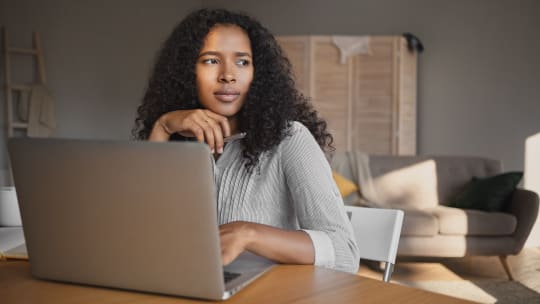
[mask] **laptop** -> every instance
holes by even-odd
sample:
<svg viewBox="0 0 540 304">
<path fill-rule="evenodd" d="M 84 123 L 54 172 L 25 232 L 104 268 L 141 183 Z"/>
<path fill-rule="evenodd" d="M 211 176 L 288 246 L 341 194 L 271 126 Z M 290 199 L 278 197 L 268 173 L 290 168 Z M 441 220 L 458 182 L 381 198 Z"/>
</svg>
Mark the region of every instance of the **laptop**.
<svg viewBox="0 0 540 304">
<path fill-rule="evenodd" d="M 221 259 L 216 197 L 211 155 L 207 146 L 196 142 L 157 143 L 137 141 L 101 141 L 95 140 L 14 138 L 9 140 L 8 147 L 32 273 L 36 278 L 180 296 L 217 300 L 226 299 L 269 269 L 275 263 L 246 251 L 230 265 L 223 267 Z"/>
</svg>

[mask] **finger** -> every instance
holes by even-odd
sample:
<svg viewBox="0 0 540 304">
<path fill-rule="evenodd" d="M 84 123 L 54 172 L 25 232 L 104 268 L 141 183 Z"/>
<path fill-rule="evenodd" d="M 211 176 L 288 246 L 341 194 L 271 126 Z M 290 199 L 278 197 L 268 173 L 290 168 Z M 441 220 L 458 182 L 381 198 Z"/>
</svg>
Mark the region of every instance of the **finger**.
<svg viewBox="0 0 540 304">
<path fill-rule="evenodd" d="M 223 132 L 222 132 L 224 137 L 227 137 L 231 135 L 230 126 L 229 122 L 227 118 L 227 117 L 220 115 L 210 111 L 206 111 L 205 114 L 209 117 L 211 118 L 219 124 Z"/>
<path fill-rule="evenodd" d="M 219 228 L 220 245 L 221 251 L 222 260 L 224 264 L 228 263 L 232 260 L 230 256 L 231 256 L 231 252 L 234 247 L 234 238 L 232 237 L 230 229 L 225 225 L 220 225 Z"/>
<path fill-rule="evenodd" d="M 223 149 L 224 143 L 222 130 L 220 124 L 217 122 L 211 117 L 204 115 L 201 119 L 204 121 L 202 122 L 206 127 L 206 125 L 210 127 L 212 132 L 213 132 L 213 141 L 215 152 L 216 150 L 219 154 L 223 153 Z M 210 144 L 211 138 L 209 137 L 206 141 Z M 210 132 L 210 129 L 206 131 Z"/>
<path fill-rule="evenodd" d="M 222 250 L 221 254 L 222 262 L 224 266 L 229 264 L 233 261 L 232 260 L 228 251 L 226 250 Z"/>
<path fill-rule="evenodd" d="M 216 153 L 215 152 L 215 137 L 213 133 L 213 129 L 209 126 L 207 126 L 203 128 L 205 136 L 205 140 L 206 142 L 209 146 L 212 154 Z"/>
<path fill-rule="evenodd" d="M 239 249 L 241 248 L 235 248 L 233 244 L 230 244 L 226 245 L 222 245 L 221 248 L 221 261 L 223 262 L 223 266 L 229 264 L 237 258 L 242 252 L 243 251 Z"/>
<path fill-rule="evenodd" d="M 195 120 L 191 119 L 184 121 L 184 131 L 183 131 L 179 133 L 183 136 L 193 137 L 194 136 L 197 140 L 199 142 L 204 143 L 204 132 L 203 130 Z"/>
<path fill-rule="evenodd" d="M 205 143 L 204 138 L 204 133 L 203 129 L 196 125 L 192 128 L 191 127 L 192 132 L 195 136 L 198 142 L 203 143 Z"/>
<path fill-rule="evenodd" d="M 195 118 L 197 123 L 202 129 L 204 133 L 205 142 L 208 144 L 212 153 L 215 153 L 216 147 L 215 142 L 215 138 L 214 129 L 211 124 L 210 119 L 204 116 L 199 116 Z"/>
<path fill-rule="evenodd" d="M 215 148 L 216 150 L 219 154 L 223 153 L 223 150 L 224 142 L 222 130 L 220 126 L 217 122 L 210 118 L 209 118 L 207 122 L 211 127 L 213 129 L 214 135 Z"/>
</svg>

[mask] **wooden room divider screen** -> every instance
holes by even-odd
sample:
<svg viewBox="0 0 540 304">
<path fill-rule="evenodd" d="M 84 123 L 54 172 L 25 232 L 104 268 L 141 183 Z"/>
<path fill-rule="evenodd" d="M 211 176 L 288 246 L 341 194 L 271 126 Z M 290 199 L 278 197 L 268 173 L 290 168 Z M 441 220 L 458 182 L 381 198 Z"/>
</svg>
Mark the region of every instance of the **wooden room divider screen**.
<svg viewBox="0 0 540 304">
<path fill-rule="evenodd" d="M 338 151 L 359 151 L 374 154 L 416 155 L 417 53 L 413 50 L 409 50 L 406 39 L 401 36 L 355 36 L 367 42 L 367 51 L 349 56 L 344 63 L 340 63 L 340 50 L 334 41 L 336 36 L 277 36 L 278 41 L 291 61 L 299 89 L 307 96 L 311 97 L 316 109 L 327 121 L 335 141 L 335 146 Z M 354 40 L 354 36 L 346 36 Z"/>
</svg>

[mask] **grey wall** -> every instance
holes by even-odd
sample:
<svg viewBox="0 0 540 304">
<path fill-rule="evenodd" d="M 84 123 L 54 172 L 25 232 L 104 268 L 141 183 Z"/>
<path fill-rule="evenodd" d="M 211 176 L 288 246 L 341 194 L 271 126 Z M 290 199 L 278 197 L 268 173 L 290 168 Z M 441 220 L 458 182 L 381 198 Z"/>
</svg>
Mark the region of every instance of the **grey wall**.
<svg viewBox="0 0 540 304">
<path fill-rule="evenodd" d="M 466 154 L 487 156 L 503 160 L 507 169 L 523 169 L 524 142 L 526 137 L 540 130 L 540 46 L 540 0 L 466 0 L 448 1 L 436 0 L 292 1 L 178 1 L 172 0 L 138 1 L 0 0 L 0 24 L 8 27 L 14 44 L 29 44 L 32 29 L 41 32 L 49 85 L 56 96 L 58 129 L 55 136 L 86 138 L 128 138 L 137 106 L 141 99 L 155 54 L 160 44 L 172 28 L 188 11 L 203 6 L 214 6 L 246 11 L 259 19 L 276 34 L 399 34 L 406 31 L 414 33 L 421 38 L 426 48 L 419 65 L 419 110 L 418 151 L 422 154 Z M 1 167 L 6 168 L 4 136 L 2 131 Z M 2 93 L 0 111 L 5 110 Z"/>
<path fill-rule="evenodd" d="M 153 61 L 160 45 L 172 29 L 187 13 L 201 5 L 200 1 L 181 1 L 171 0 L 149 1 L 144 0 L 86 1 L 52 0 L 43 1 L 35 0 L 0 0 L 0 25 L 7 27 L 10 37 L 10 44 L 16 46 L 31 46 L 31 34 L 33 30 L 39 31 L 42 38 L 48 84 L 54 94 L 56 102 L 57 129 L 54 136 L 60 137 L 115 139 L 129 139 L 135 115 L 136 108 L 142 97 Z M 27 79 L 31 71 L 23 68 L 23 73 L 17 73 L 18 68 L 25 67 L 28 62 L 21 59 L 19 64 L 12 64 L 13 72 L 22 80 Z M 6 168 L 5 132 L 1 132 L 1 168 Z M 2 88 L 0 112 L 2 124 L 5 124 L 4 105 L 4 93 Z M 2 60 L 2 81 L 4 76 Z"/>
<path fill-rule="evenodd" d="M 349 34 L 353 35 L 372 34 L 399 34 L 410 31 L 420 37 L 426 49 L 425 53 L 421 54 L 419 63 L 418 150 L 421 154 L 455 154 L 487 156 L 503 160 L 506 169 L 523 171 L 525 138 L 540 131 L 540 38 L 540 0 L 407 0 L 379 0 L 345 1 L 341 0 L 259 1 L 239 1 L 205 0 L 202 5 L 242 10 L 256 17 L 276 34 L 286 35 L 303 34 Z"/>
</svg>

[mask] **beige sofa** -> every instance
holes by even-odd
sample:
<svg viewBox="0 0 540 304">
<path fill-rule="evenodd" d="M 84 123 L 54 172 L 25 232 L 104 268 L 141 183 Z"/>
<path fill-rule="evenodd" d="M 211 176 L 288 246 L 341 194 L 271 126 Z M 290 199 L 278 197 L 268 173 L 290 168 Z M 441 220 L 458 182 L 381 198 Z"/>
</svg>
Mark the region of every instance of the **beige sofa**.
<svg viewBox="0 0 540 304">
<path fill-rule="evenodd" d="M 361 191 L 345 197 L 345 202 L 350 205 L 361 204 L 377 207 L 403 209 L 405 214 L 398 252 L 398 256 L 437 257 L 461 257 L 471 255 L 494 255 L 499 256 L 508 275 L 512 279 L 505 256 L 520 253 L 537 217 L 539 201 L 537 193 L 521 189 L 514 191 L 511 200 L 503 212 L 491 212 L 459 209 L 447 206 L 448 202 L 474 177 L 485 177 L 498 174 L 502 170 L 500 161 L 477 157 L 431 156 L 390 156 L 370 155 L 354 152 L 343 152 L 334 154 L 331 160 L 332 167 L 339 173 L 357 183 Z"/>
</svg>

